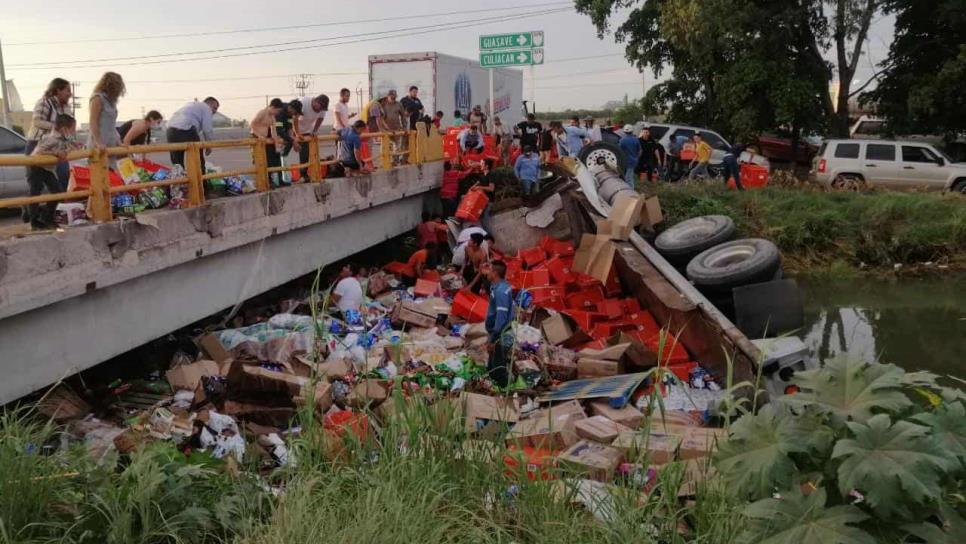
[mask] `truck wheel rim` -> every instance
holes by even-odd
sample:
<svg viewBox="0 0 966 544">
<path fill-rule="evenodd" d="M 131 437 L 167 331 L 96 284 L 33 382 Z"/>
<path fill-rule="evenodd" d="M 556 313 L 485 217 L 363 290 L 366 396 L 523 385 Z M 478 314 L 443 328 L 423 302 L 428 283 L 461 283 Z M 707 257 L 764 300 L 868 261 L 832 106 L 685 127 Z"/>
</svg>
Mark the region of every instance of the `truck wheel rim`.
<svg viewBox="0 0 966 544">
<path fill-rule="evenodd" d="M 710 255 L 706 261 L 706 265 L 710 268 L 725 268 L 747 260 L 754 256 L 756 250 L 754 246 L 746 244 L 740 244 L 725 248 Z"/>
<path fill-rule="evenodd" d="M 596 149 L 587 154 L 586 160 L 587 166 L 605 165 L 617 172 L 618 167 L 618 160 L 616 156 L 613 152 L 606 149 Z"/>
</svg>

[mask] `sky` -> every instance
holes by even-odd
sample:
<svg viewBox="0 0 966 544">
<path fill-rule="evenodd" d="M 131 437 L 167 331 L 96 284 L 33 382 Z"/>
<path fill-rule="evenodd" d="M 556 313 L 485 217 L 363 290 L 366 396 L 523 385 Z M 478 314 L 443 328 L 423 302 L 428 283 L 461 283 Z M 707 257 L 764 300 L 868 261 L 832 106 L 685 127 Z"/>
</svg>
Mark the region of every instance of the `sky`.
<svg viewBox="0 0 966 544">
<path fill-rule="evenodd" d="M 111 0 L 86 0 L 82 7 L 74 0 L 45 0 L 39 10 L 34 3 L 5 0 L 0 21 L 0 36 L 8 81 L 13 79 L 27 109 L 37 100 L 50 78 L 59 77 L 78 82 L 77 95 L 85 101 L 98 77 L 106 70 L 119 71 L 127 82 L 127 95 L 119 102 L 120 119 L 132 119 L 153 108 L 168 116 L 187 101 L 212 95 L 220 98 L 222 113 L 234 118 L 251 118 L 268 97 L 297 97 L 297 74 L 309 74 L 307 94 L 325 93 L 334 97 L 342 87 L 367 89 L 367 55 L 432 51 L 477 59 L 479 34 L 539 30 L 545 31 L 545 65 L 535 68 L 535 99 L 540 111 L 599 107 L 607 101 L 642 97 L 643 88 L 656 82 L 652 72 L 644 77 L 623 58 L 624 46 L 609 35 L 599 40 L 589 18 L 573 11 L 572 2 L 548 0 L 493 0 L 481 2 L 425 0 L 409 3 L 387 0 L 326 1 L 284 0 L 174 0 L 139 2 Z M 855 79 L 863 81 L 887 52 L 893 30 L 891 18 L 879 18 L 871 31 L 868 52 Z M 224 57 L 190 61 L 177 53 L 198 52 L 195 57 Z M 254 31 L 258 29 L 312 25 L 308 28 Z M 524 77 L 524 96 L 529 96 L 530 80 Z M 284 50 L 262 54 L 246 54 L 269 50 Z M 250 47 L 286 43 L 269 47 Z"/>
</svg>

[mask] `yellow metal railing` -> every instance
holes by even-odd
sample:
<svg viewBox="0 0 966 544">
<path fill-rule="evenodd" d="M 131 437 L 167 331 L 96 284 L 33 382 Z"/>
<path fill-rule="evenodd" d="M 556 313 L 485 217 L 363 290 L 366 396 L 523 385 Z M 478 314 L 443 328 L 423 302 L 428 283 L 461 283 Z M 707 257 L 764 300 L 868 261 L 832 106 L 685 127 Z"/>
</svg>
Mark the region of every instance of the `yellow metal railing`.
<svg viewBox="0 0 966 544">
<path fill-rule="evenodd" d="M 204 182 L 211 179 L 243 175 L 254 175 L 256 192 L 271 191 L 270 173 L 306 168 L 309 183 L 323 182 L 322 167 L 337 164 L 337 160 L 321 161 L 319 146 L 320 142 L 338 142 L 337 134 L 309 137 L 309 162 L 268 168 L 265 142 L 257 139 L 224 140 L 98 148 L 72 152 L 68 155 L 67 160 L 87 160 L 90 171 L 90 189 L 71 191 L 35 196 L 0 199 L 0 208 L 18 207 L 54 201 L 66 201 L 88 199 L 88 215 L 94 223 L 113 221 L 111 195 L 159 187 L 187 185 L 187 207 L 201 206 L 205 203 Z M 442 139 L 436 130 L 428 131 L 421 122 L 416 130 L 380 133 L 364 133 L 360 135 L 363 140 L 379 140 L 381 144 L 380 157 L 370 157 L 384 169 L 393 169 L 393 158 L 405 156 L 409 165 L 442 160 Z M 184 178 L 142 182 L 121 186 L 110 186 L 110 158 L 137 154 L 168 153 L 172 151 L 185 151 Z M 203 172 L 201 166 L 201 153 L 210 149 L 240 148 L 247 147 L 251 149 L 253 166 L 249 168 L 208 174 Z M 0 156 L 0 166 L 49 166 L 57 163 L 56 157 L 43 155 L 33 156 Z M 404 138 L 409 141 L 407 148 L 393 152 L 390 141 L 401 142 Z"/>
</svg>

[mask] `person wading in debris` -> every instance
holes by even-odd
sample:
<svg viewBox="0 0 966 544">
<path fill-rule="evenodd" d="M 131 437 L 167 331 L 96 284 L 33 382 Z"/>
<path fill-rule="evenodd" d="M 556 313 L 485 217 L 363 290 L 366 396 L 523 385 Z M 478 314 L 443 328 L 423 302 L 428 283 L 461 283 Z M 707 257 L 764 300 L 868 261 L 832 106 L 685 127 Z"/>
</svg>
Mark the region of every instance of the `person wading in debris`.
<svg viewBox="0 0 966 544">
<path fill-rule="evenodd" d="M 491 284 L 490 291 L 490 296 L 485 325 L 488 336 L 487 348 L 489 353 L 488 372 L 495 385 L 505 389 L 509 383 L 509 360 L 513 347 L 513 336 L 509 326 L 512 319 L 512 288 L 506 280 L 506 264 L 501 261 L 495 261 L 490 264 L 487 275 Z"/>
</svg>

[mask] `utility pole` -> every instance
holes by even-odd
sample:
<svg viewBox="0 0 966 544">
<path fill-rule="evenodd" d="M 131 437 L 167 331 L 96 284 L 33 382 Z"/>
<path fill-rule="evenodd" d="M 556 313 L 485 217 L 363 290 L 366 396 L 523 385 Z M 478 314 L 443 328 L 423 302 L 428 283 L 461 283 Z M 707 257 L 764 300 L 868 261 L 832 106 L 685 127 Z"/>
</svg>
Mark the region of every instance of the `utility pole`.
<svg viewBox="0 0 966 544">
<path fill-rule="evenodd" d="M 3 126 L 10 127 L 10 105 L 3 59 L 2 48 L 2 43 L 0 43 L 0 93 L 2 96 L 2 121 Z"/>
<path fill-rule="evenodd" d="M 76 90 L 80 83 L 74 80 L 71 84 L 71 96 L 72 94 L 71 103 L 71 115 L 76 117 L 76 110 L 80 107 L 79 102 L 79 98 L 76 93 Z"/>
<path fill-rule="evenodd" d="M 294 84 L 300 97 L 306 97 L 306 90 L 311 87 L 311 74 L 297 74 Z"/>
</svg>

